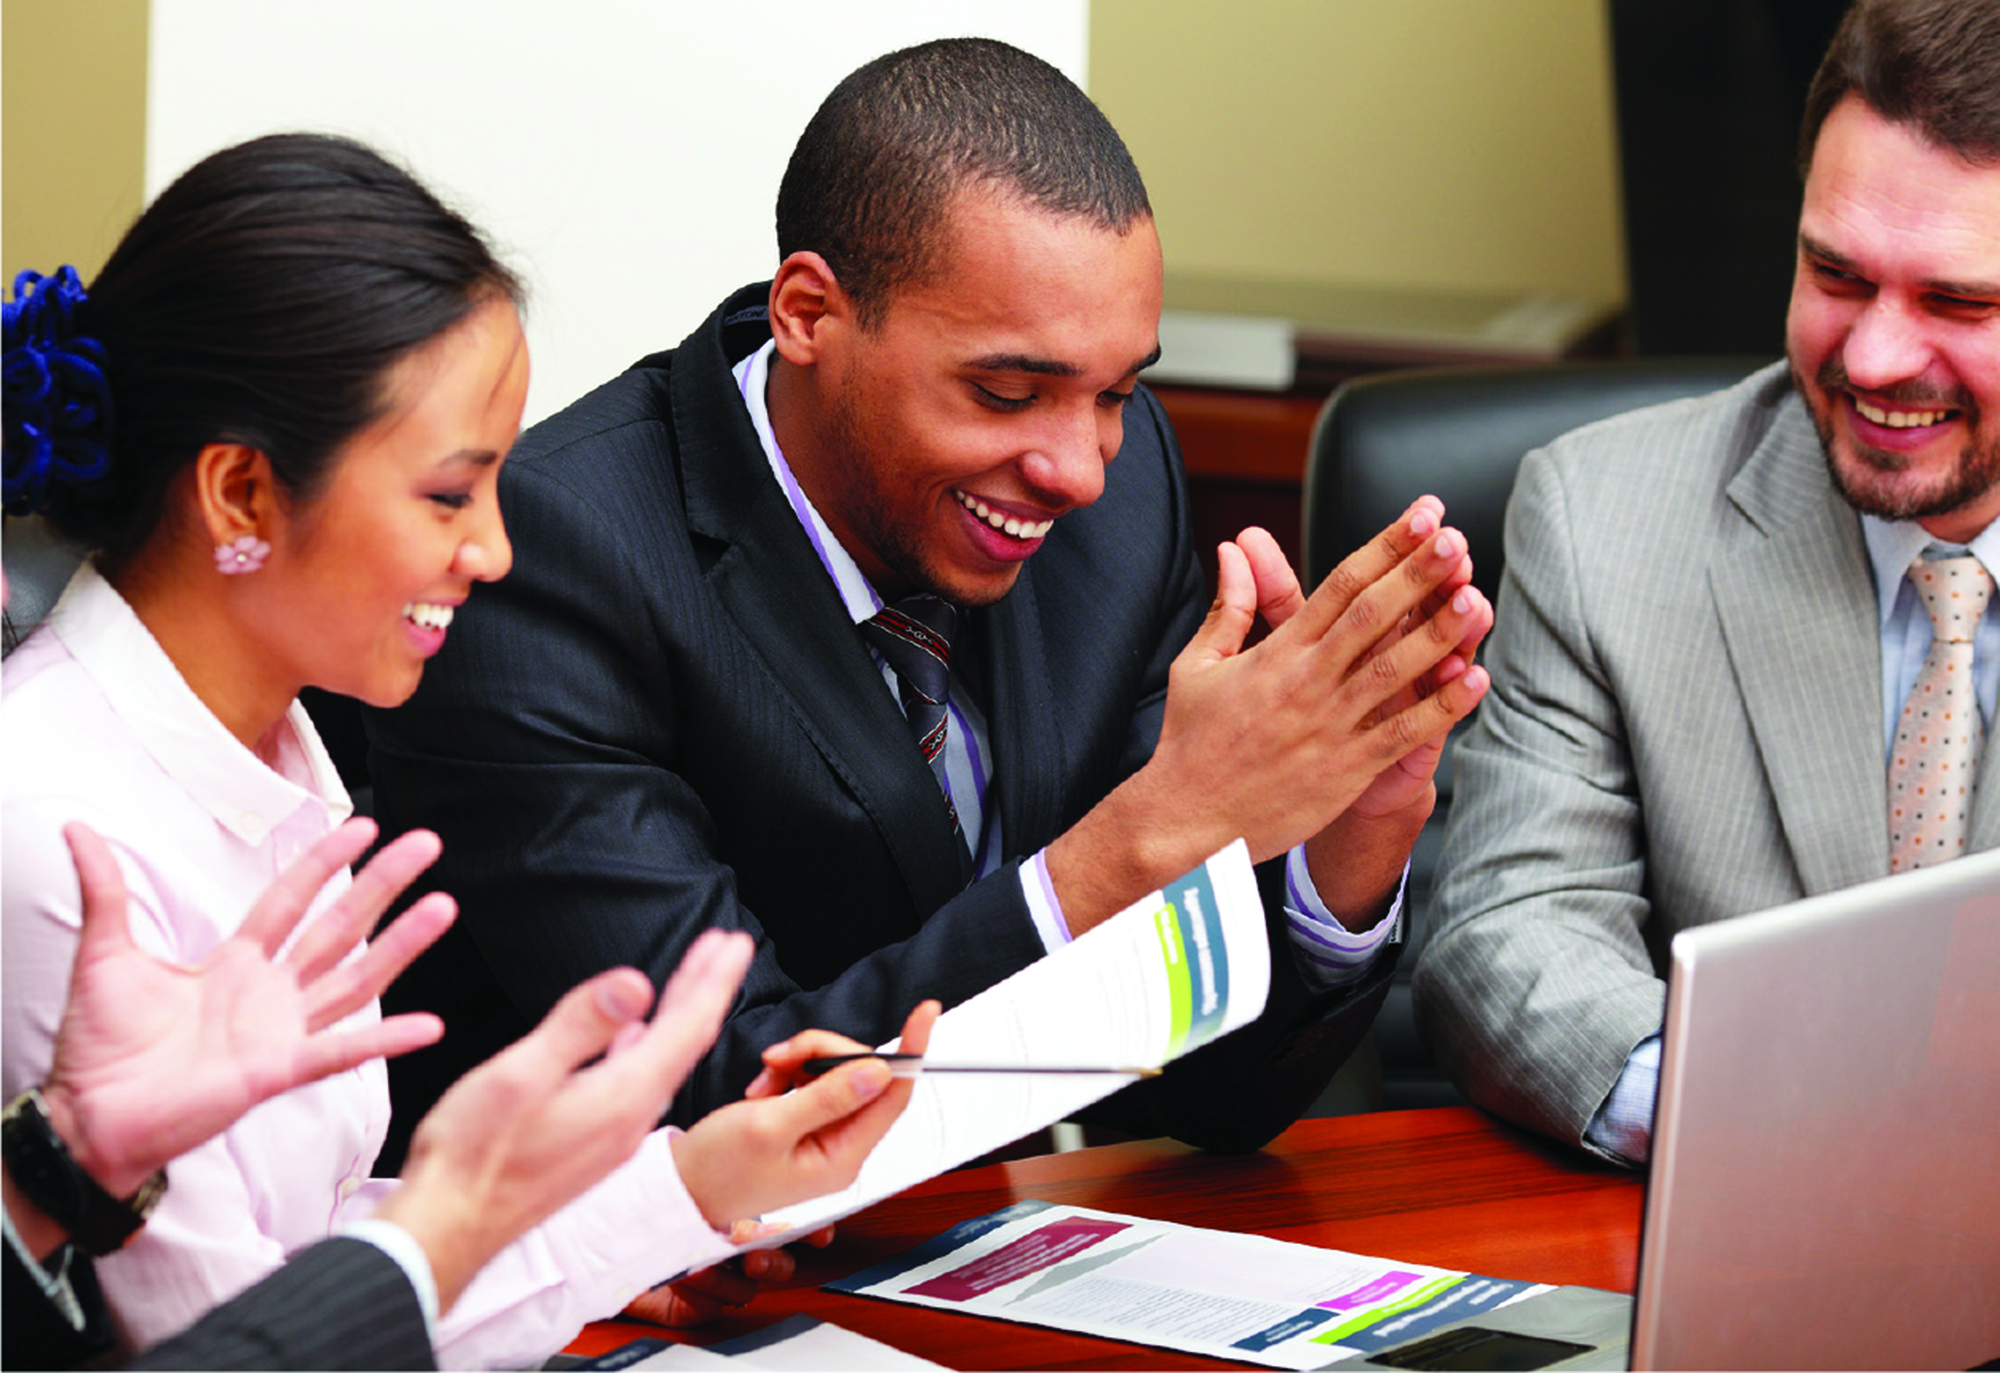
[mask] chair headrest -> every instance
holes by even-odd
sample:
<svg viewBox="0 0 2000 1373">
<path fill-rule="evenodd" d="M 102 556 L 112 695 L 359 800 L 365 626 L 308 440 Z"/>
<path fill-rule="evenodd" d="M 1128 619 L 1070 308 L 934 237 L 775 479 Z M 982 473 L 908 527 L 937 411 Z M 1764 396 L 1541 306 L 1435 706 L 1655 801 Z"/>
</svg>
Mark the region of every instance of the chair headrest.
<svg viewBox="0 0 2000 1373">
<path fill-rule="evenodd" d="M 1329 399 L 1316 422 L 1307 474 L 1305 552 L 1308 576 L 1314 586 L 1338 560 L 1389 523 L 1419 494 L 1430 491 L 1445 501 L 1449 518 L 1472 542 L 1477 584 L 1491 596 L 1497 594 L 1504 513 L 1519 462 L 1526 453 L 1586 423 L 1645 406 L 1721 389 L 1751 373 L 1765 361 L 1746 357 L 1560 364 L 1523 368 L 1443 368 L 1380 374 L 1347 382 Z"/>
<path fill-rule="evenodd" d="M 34 517 L 8 518 L 0 535 L 0 557 L 3 561 L 7 585 L 6 630 L 0 652 L 8 652 L 47 616 L 83 558 L 59 541 L 43 520 Z"/>
</svg>

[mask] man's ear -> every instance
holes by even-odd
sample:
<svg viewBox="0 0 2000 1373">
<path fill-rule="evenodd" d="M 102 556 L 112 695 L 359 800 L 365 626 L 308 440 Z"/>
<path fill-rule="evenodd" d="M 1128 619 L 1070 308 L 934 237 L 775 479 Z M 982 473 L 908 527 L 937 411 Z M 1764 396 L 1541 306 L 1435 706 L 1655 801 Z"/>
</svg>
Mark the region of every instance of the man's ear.
<svg viewBox="0 0 2000 1373">
<path fill-rule="evenodd" d="M 225 545 L 246 534 L 268 539 L 277 520 L 278 506 L 275 482 L 268 458 L 261 450 L 238 443 L 215 443 L 204 446 L 194 461 L 195 502 L 211 546 Z"/>
<path fill-rule="evenodd" d="M 777 353 L 794 366 L 812 366 L 821 361 L 830 347 L 837 348 L 839 339 L 855 327 L 854 306 L 823 257 L 812 251 L 798 251 L 786 257 L 777 270 L 770 288 L 768 314 Z"/>
</svg>

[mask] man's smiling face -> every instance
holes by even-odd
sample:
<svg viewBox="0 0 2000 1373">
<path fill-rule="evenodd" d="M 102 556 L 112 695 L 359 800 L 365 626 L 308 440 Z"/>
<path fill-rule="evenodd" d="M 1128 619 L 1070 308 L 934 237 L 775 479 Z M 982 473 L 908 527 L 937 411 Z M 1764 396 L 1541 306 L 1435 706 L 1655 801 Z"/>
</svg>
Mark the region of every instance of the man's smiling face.
<svg viewBox="0 0 2000 1373">
<path fill-rule="evenodd" d="M 1927 141 L 1912 127 L 1888 121 L 1850 95 L 1826 119 L 1814 149 L 1801 216 L 1798 264 L 1787 325 L 1788 353 L 1796 384 L 1811 408 L 1837 486 L 1856 509 L 1890 518 L 1919 519 L 1936 537 L 1966 542 L 2000 515 L 2000 167 L 1976 165 Z"/>
<path fill-rule="evenodd" d="M 827 432 L 819 436 L 831 459 L 822 475 L 831 488 L 814 494 L 821 513 L 877 589 L 890 599 L 925 590 L 962 605 L 988 605 L 1005 595 L 1056 519 L 1097 499 L 1122 440 L 1124 410 L 1140 370 L 1156 357 L 1162 286 L 1161 252 L 1152 221 L 1142 218 L 1121 235 L 1084 219 L 1039 211 L 1004 193 L 975 188 L 958 193 L 949 212 L 945 249 L 923 279 L 895 288 L 871 326 L 847 331 L 838 358 L 825 358 L 833 401 Z"/>
</svg>

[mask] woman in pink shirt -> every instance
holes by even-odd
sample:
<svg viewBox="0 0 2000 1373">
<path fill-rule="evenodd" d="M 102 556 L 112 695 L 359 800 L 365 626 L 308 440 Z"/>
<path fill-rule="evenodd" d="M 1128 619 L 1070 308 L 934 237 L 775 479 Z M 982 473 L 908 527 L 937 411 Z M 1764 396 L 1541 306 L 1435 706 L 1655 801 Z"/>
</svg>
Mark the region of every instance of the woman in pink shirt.
<svg viewBox="0 0 2000 1373">
<path fill-rule="evenodd" d="M 138 219 L 86 294 L 72 272 L 18 286 L 7 313 L 6 511 L 37 512 L 90 555 L 45 623 L 7 660 L 0 720 L 4 931 L 4 1093 L 9 1099 L 44 1077 L 77 942 L 81 900 L 61 829 L 80 818 L 108 840 L 124 874 L 134 939 L 157 956 L 195 965 L 217 950 L 280 871 L 346 818 L 353 808 L 297 696 L 308 684 L 386 707 L 406 700 L 476 584 L 506 575 L 511 557 L 495 493 L 498 470 L 519 429 L 529 375 L 515 280 L 470 226 L 399 169 L 347 140 L 287 134 L 224 149 L 184 174 Z M 731 1254 L 730 1222 L 843 1185 L 906 1096 L 875 1063 L 843 1086 L 858 1109 L 823 1130 L 785 1133 L 769 1099 L 723 1109 L 685 1134 L 655 1130 L 625 1165 L 502 1252 L 462 1291 L 442 1290 L 432 1339 L 444 1366 L 531 1365 L 647 1287 Z M 268 1273 L 293 1249 L 351 1228 L 416 1266 L 396 1232 L 395 1183 L 370 1176 L 389 1114 L 386 1074 L 377 1059 L 268 1101 L 168 1167 L 169 1191 L 136 1239 L 97 1269 L 113 1312 L 132 1341 L 151 1343 Z M 380 1020 L 372 1002 L 352 1018 L 361 1027 Z"/>
</svg>

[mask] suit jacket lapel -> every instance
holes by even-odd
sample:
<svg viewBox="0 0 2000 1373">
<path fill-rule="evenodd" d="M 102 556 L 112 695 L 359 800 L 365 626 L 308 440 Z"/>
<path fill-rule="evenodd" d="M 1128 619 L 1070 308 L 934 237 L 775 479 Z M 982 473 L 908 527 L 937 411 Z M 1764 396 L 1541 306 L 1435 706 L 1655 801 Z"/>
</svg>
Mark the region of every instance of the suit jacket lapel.
<svg viewBox="0 0 2000 1373">
<path fill-rule="evenodd" d="M 770 471 L 728 369 L 768 332 L 754 306 L 762 300 L 762 287 L 733 296 L 675 355 L 670 383 L 689 530 L 725 545 L 707 574 L 713 593 L 769 669 L 770 687 L 784 700 L 829 766 L 868 812 L 905 878 L 914 908 L 921 914 L 935 909 L 962 887 L 954 836 L 933 775 L 909 738 L 908 728 L 830 579 Z M 724 340 L 737 330 L 752 336 Z"/>
<path fill-rule="evenodd" d="M 1060 706 L 1050 679 L 1037 602 L 1032 559 L 1009 594 L 994 606 L 976 612 L 983 628 L 988 728 L 1006 850 L 1012 854 L 1032 853 L 1055 837 L 1063 820 L 1059 779 L 1066 775 Z"/>
<path fill-rule="evenodd" d="M 1790 396 L 1730 489 L 1728 496 L 1753 527 L 1709 567 L 1710 583 L 1732 663 L 1798 871 L 1809 895 L 1887 874 L 1885 777 L 1881 746 L 1880 636 L 1873 584 L 1857 518 L 1832 487 L 1803 405 Z"/>
<path fill-rule="evenodd" d="M 2000 746 L 1994 743 L 1995 736 L 2000 733 L 2000 712 L 1996 712 L 1996 719 L 1988 723 L 1978 766 L 1978 781 L 1967 841 L 1967 852 L 1982 851 L 2000 847 Z"/>
</svg>

